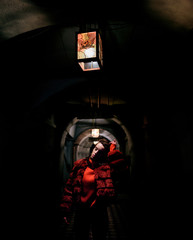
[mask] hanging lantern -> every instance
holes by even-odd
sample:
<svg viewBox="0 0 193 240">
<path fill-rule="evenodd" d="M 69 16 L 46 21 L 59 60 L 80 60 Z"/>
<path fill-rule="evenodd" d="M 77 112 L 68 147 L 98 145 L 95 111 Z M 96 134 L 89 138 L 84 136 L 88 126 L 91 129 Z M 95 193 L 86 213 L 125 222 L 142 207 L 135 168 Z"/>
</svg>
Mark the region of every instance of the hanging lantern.
<svg viewBox="0 0 193 240">
<path fill-rule="evenodd" d="M 91 31 L 93 32 L 77 33 L 77 59 L 79 64 L 83 71 L 89 71 L 96 70 L 100 70 L 103 64 L 103 58 L 102 45 L 102 41 L 100 35 L 98 31 Z"/>
<path fill-rule="evenodd" d="M 91 134 L 93 138 L 98 138 L 99 136 L 99 129 L 92 129 L 92 133 Z"/>
</svg>

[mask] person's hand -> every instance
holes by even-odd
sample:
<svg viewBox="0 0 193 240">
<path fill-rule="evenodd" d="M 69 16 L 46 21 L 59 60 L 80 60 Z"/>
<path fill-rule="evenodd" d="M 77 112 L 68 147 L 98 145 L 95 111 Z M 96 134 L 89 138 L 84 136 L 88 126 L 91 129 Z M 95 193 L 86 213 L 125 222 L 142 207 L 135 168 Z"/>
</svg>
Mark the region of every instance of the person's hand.
<svg viewBox="0 0 193 240">
<path fill-rule="evenodd" d="M 117 143 L 115 138 L 114 140 L 109 143 L 112 144 L 116 145 Z"/>
<path fill-rule="evenodd" d="M 62 218 L 64 219 L 65 224 L 69 225 L 69 221 L 68 221 L 67 217 Z"/>
<path fill-rule="evenodd" d="M 116 148 L 116 143 L 117 145 L 115 138 L 114 140 L 110 142 L 110 152 L 115 150 Z"/>
</svg>

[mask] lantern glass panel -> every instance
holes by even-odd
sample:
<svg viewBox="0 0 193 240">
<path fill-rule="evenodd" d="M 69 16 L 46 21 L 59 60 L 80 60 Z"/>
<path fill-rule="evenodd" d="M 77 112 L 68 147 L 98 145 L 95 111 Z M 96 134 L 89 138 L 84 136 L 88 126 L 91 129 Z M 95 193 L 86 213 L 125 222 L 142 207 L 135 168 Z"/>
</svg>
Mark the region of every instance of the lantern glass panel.
<svg viewBox="0 0 193 240">
<path fill-rule="evenodd" d="M 99 70 L 100 69 L 99 65 L 97 61 L 92 61 L 90 62 L 79 62 L 80 67 L 81 65 L 82 70 L 86 71 L 95 70 Z"/>
<path fill-rule="evenodd" d="M 94 58 L 96 57 L 96 32 L 88 32 L 86 33 L 80 33 L 78 34 L 77 49 L 77 59 L 81 59 Z"/>
<path fill-rule="evenodd" d="M 103 64 L 103 55 L 102 42 L 100 35 L 99 36 L 99 59 L 102 66 Z"/>
</svg>

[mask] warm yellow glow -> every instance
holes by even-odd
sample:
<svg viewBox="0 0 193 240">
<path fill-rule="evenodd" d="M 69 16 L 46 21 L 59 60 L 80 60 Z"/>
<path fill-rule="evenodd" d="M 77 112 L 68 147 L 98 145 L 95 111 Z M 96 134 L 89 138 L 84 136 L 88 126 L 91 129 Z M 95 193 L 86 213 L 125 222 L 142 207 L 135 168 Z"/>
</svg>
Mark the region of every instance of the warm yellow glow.
<svg viewBox="0 0 193 240">
<path fill-rule="evenodd" d="M 94 138 L 98 138 L 99 136 L 99 129 L 92 129 L 92 137 Z"/>
<path fill-rule="evenodd" d="M 83 59 L 96 57 L 96 32 L 88 32 L 86 33 L 82 33 L 78 34 L 77 51 L 77 55 L 78 59 Z"/>
<path fill-rule="evenodd" d="M 86 58 L 91 58 L 96 57 L 96 49 L 94 48 L 89 48 L 84 51 Z"/>
</svg>

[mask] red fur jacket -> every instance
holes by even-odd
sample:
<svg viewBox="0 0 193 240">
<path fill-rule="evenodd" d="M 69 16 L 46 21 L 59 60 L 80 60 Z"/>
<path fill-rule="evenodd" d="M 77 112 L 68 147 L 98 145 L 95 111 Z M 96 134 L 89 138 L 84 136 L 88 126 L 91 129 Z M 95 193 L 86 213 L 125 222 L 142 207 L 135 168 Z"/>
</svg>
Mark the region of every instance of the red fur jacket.
<svg viewBox="0 0 193 240">
<path fill-rule="evenodd" d="M 94 170 L 96 186 L 96 196 L 97 200 L 108 202 L 116 197 L 116 193 L 114 185 L 114 181 L 118 174 L 120 174 L 128 168 L 128 167 L 125 161 L 122 153 L 118 150 L 114 150 L 110 151 L 108 155 L 107 161 L 106 163 L 95 168 Z M 84 173 L 85 169 L 89 166 L 88 158 L 84 158 L 79 160 L 75 162 L 74 166 L 66 183 L 64 189 L 64 191 L 60 206 L 61 210 L 65 212 L 70 212 L 73 203 L 79 203 L 81 198 L 82 184 L 82 180 Z"/>
</svg>

